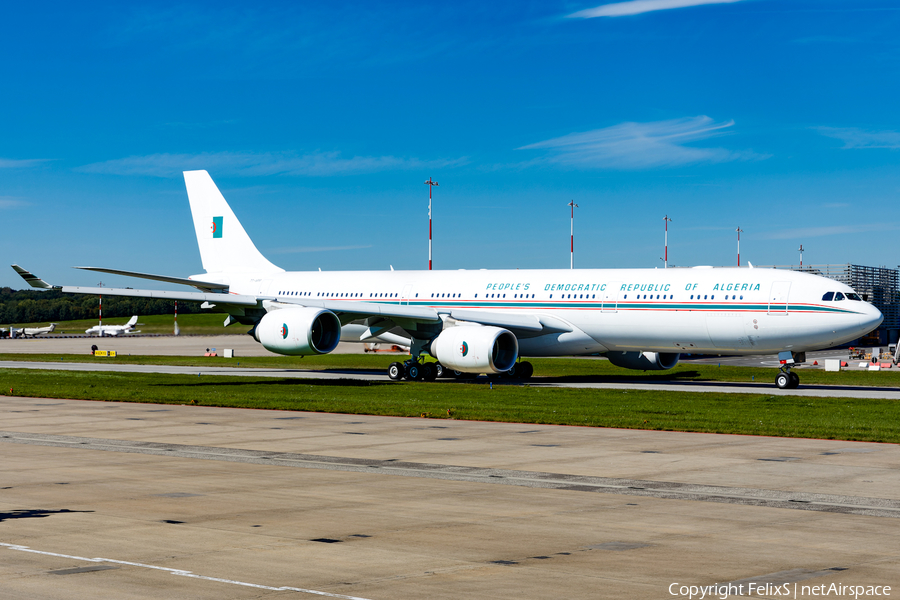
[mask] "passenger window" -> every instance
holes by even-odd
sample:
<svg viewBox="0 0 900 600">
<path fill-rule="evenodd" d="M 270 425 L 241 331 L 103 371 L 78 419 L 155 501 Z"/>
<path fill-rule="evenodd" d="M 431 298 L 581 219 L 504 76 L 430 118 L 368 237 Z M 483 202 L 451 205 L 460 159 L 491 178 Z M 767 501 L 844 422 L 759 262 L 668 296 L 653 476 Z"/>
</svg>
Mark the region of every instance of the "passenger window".
<svg viewBox="0 0 900 600">
<path fill-rule="evenodd" d="M 836 301 L 840 301 L 844 300 L 844 297 L 842 293 L 840 292 L 836 292 L 835 295 L 834 300 Z"/>
<path fill-rule="evenodd" d="M 704 295 L 704 300 L 706 300 L 707 299 L 707 295 Z"/>
<path fill-rule="evenodd" d="M 823 301 L 832 301 L 834 298 L 834 292 L 828 292 L 823 295 L 822 300 Z"/>
</svg>

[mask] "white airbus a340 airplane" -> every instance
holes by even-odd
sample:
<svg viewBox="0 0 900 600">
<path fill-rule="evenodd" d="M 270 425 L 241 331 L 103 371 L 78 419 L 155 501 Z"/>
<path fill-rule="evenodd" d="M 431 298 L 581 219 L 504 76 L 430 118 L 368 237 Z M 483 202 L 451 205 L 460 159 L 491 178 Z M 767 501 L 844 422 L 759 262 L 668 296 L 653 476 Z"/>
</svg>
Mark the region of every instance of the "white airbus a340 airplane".
<svg viewBox="0 0 900 600">
<path fill-rule="evenodd" d="M 411 346 L 411 359 L 388 368 L 391 379 L 433 380 L 440 369 L 460 376 L 482 373 L 528 378 L 534 369 L 519 357 L 603 354 L 615 365 L 629 369 L 664 370 L 676 366 L 681 353 L 738 354 L 778 354 L 783 362 L 775 381 L 779 388 L 797 387 L 800 378 L 790 368 L 805 359 L 805 351 L 830 347 L 859 338 L 881 324 L 883 315 L 844 284 L 811 274 L 773 269 L 696 267 L 665 269 L 519 270 L 343 272 L 287 272 L 271 263 L 259 252 L 206 171 L 186 171 L 184 175 L 203 267 L 206 273 L 185 278 L 93 267 L 83 269 L 194 286 L 200 292 L 182 292 L 50 285 L 14 264 L 13 268 L 33 286 L 73 293 L 145 297 L 204 302 L 203 307 L 228 314 L 225 325 L 237 322 L 254 326 L 250 333 L 270 351 L 288 356 L 331 353 L 340 341 L 370 342 L 380 341 Z M 433 356 L 439 363 L 423 362 L 423 355 Z"/>
</svg>

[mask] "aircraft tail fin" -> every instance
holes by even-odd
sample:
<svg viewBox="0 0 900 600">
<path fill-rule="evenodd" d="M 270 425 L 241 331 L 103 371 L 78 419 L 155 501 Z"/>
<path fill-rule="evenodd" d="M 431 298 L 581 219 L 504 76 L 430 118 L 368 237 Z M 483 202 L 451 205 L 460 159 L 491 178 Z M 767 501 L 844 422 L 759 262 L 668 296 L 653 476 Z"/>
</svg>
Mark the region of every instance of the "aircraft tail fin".
<svg viewBox="0 0 900 600">
<path fill-rule="evenodd" d="M 247 234 L 206 170 L 183 172 L 203 267 L 208 273 L 221 272 L 252 272 L 261 274 L 283 272 L 283 270 L 270 262 L 261 254 Z"/>
<path fill-rule="evenodd" d="M 126 327 L 132 327 L 136 326 L 138 319 L 138 315 L 133 315 L 126 324 Z"/>
</svg>

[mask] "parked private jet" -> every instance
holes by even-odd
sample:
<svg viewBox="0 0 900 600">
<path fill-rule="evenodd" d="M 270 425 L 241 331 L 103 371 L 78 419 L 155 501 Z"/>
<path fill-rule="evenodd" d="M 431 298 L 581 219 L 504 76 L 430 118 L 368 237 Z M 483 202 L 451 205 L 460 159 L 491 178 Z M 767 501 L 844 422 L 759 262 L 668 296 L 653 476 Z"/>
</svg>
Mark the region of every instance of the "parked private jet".
<svg viewBox="0 0 900 600">
<path fill-rule="evenodd" d="M 48 333 L 53 332 L 58 324 L 56 323 L 50 323 L 49 326 L 44 327 L 28 328 L 30 327 L 20 328 L 10 327 L 9 330 L 11 338 L 31 338 Z"/>
<path fill-rule="evenodd" d="M 78 267 L 89 270 L 193 286 L 200 292 L 182 292 L 50 285 L 15 264 L 13 268 L 33 287 L 58 289 L 64 292 L 202 301 L 205 308 L 228 314 L 224 324 L 240 323 L 252 326 L 251 335 L 271 352 L 287 355 L 325 354 L 334 350 L 339 341 L 378 342 L 410 346 L 411 359 L 391 364 L 388 373 L 392 379 L 432 380 L 442 371 L 460 376 L 482 373 L 530 378 L 534 368 L 520 357 L 604 354 L 616 366 L 640 370 L 668 370 L 677 364 L 681 354 L 778 354 L 783 363 L 775 381 L 779 388 L 797 387 L 800 379 L 791 367 L 805 360 L 805 352 L 842 344 L 865 335 L 880 324 L 884 316 L 849 287 L 833 280 L 807 273 L 770 269 L 705 267 L 656 269 L 396 271 L 374 272 L 287 272 L 268 261 L 257 249 L 206 171 L 185 171 L 184 176 L 204 273 L 186 278 L 96 267 Z M 427 354 L 439 362 L 424 362 Z"/>
<path fill-rule="evenodd" d="M 134 333 L 133 329 L 137 325 L 138 316 L 136 315 L 131 317 L 127 323 L 123 325 L 97 325 L 86 330 L 85 333 L 89 335 L 97 335 L 101 337 L 125 335 L 125 334 Z"/>
</svg>

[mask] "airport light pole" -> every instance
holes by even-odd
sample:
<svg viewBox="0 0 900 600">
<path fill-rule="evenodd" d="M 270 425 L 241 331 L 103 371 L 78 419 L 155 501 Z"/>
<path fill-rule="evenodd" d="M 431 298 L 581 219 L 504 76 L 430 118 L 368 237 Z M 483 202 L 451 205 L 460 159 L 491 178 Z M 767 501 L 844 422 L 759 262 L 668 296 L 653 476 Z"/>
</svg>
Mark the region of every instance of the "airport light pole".
<svg viewBox="0 0 900 600">
<path fill-rule="evenodd" d="M 664 268 L 667 268 L 667 230 L 668 222 L 673 221 L 667 215 L 664 217 L 665 229 L 665 243 L 664 264 Z"/>
<path fill-rule="evenodd" d="M 737 233 L 737 266 L 740 267 L 740 234 L 744 231 L 739 227 L 736 229 Z"/>
<path fill-rule="evenodd" d="M 574 208 L 580 206 L 573 201 L 567 204 L 571 207 L 570 239 L 570 269 L 574 269 Z"/>
<path fill-rule="evenodd" d="M 439 186 L 438 182 L 432 180 L 430 177 L 424 184 L 429 185 L 429 209 L 428 213 L 429 221 L 429 248 L 428 269 L 432 271 L 432 190 L 434 186 Z"/>
</svg>

